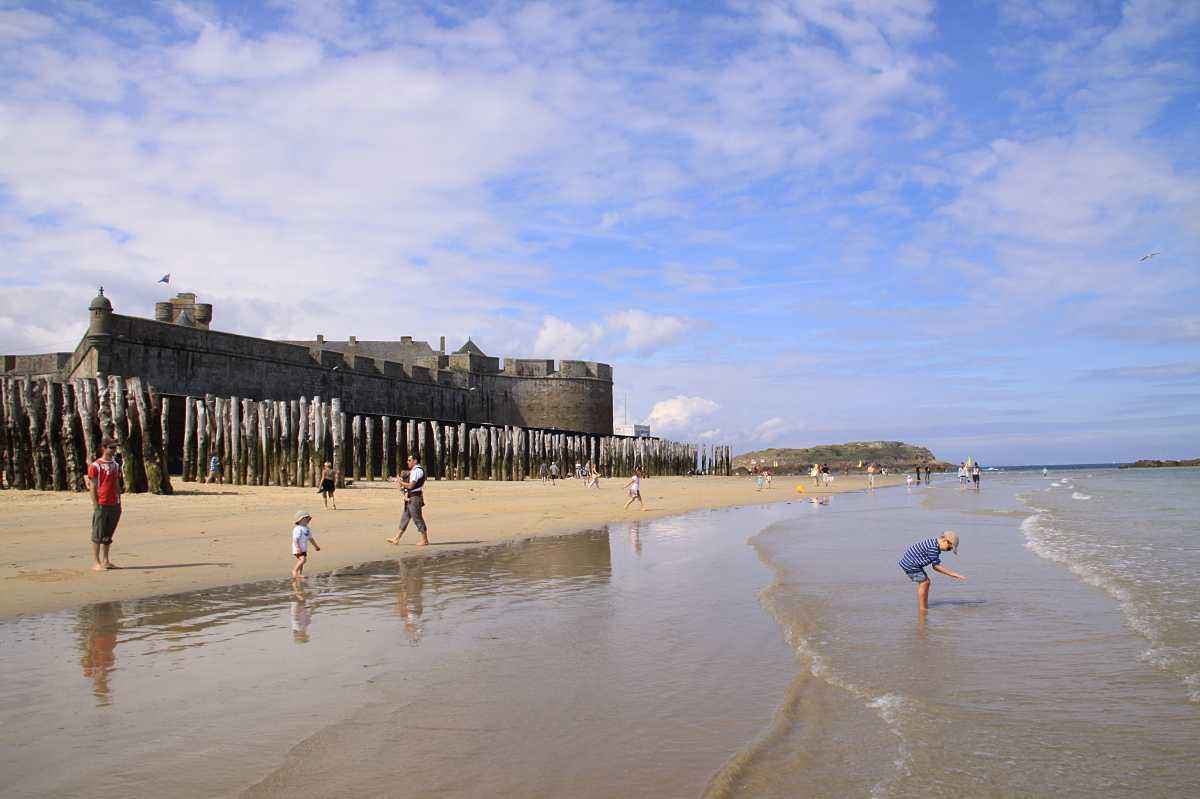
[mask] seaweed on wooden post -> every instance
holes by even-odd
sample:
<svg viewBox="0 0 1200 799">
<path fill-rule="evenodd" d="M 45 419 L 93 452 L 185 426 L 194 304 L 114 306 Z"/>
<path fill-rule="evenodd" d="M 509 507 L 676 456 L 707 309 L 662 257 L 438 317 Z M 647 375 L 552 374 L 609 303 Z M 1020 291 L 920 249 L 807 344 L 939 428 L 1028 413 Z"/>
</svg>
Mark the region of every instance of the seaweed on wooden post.
<svg viewBox="0 0 1200 799">
<path fill-rule="evenodd" d="M 469 442 L 466 440 L 468 427 L 465 422 L 461 422 L 458 426 L 456 438 L 457 442 L 458 454 L 457 458 L 458 466 L 458 475 L 460 479 L 466 479 L 469 475 Z"/>
<path fill-rule="evenodd" d="M 431 464 L 429 463 L 428 450 L 427 423 L 422 419 L 417 422 L 417 452 L 419 455 L 419 461 L 428 474 L 431 469 Z"/>
<path fill-rule="evenodd" d="M 457 451 L 455 447 L 455 440 L 457 429 L 453 424 L 447 424 L 444 428 L 446 472 L 446 478 L 451 480 L 456 479 L 458 474 L 457 461 Z"/>
<path fill-rule="evenodd" d="M 162 449 L 164 474 L 170 474 L 170 451 L 171 447 L 170 432 L 170 402 L 168 397 L 162 397 L 158 402 L 158 417 L 160 425 L 159 432 L 159 439 Z M 151 388 L 150 395 L 153 401 L 157 395 Z"/>
</svg>

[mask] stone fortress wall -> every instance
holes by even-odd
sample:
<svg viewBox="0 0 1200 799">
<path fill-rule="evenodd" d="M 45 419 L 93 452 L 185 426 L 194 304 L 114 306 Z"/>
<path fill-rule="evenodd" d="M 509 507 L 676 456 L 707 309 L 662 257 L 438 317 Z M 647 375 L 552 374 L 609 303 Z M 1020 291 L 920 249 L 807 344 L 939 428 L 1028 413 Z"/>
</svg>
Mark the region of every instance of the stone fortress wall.
<svg viewBox="0 0 1200 799">
<path fill-rule="evenodd" d="M 73 353 L 2 356 L 0 376 L 25 376 L 65 380 L 110 375 L 140 378 L 164 395 L 191 396 L 208 394 L 282 400 L 304 396 L 341 397 L 345 411 L 354 414 L 390 414 L 452 422 L 504 425 L 605 435 L 612 435 L 612 368 L 604 363 L 489 357 L 470 340 L 454 353 L 445 352 L 444 338 L 438 351 L 425 342 L 404 337 L 399 341 L 326 342 L 322 335 L 311 341 L 275 341 L 211 330 L 212 305 L 196 303 L 192 293 L 156 304 L 155 319 L 116 314 L 108 298 L 98 295 L 91 304 L 89 329 Z"/>
</svg>

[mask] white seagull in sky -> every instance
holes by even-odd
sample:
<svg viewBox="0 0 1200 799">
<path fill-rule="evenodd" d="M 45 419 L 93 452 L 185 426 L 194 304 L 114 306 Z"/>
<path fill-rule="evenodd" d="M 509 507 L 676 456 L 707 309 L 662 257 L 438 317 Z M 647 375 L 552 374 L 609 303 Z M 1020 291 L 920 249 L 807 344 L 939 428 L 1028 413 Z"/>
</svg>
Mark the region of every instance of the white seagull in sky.
<svg viewBox="0 0 1200 799">
<path fill-rule="evenodd" d="M 1156 251 L 1154 252 L 1150 252 L 1146 254 L 1139 259 L 1139 262 L 1147 261 L 1153 258 L 1160 253 Z"/>
</svg>

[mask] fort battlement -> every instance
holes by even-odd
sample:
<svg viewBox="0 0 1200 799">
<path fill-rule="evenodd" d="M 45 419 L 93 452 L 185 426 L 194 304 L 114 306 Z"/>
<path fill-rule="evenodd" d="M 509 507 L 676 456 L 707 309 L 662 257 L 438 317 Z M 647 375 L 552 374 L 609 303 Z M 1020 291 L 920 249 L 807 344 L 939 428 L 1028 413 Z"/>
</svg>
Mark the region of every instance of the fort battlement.
<svg viewBox="0 0 1200 799">
<path fill-rule="evenodd" d="M 491 357 L 469 339 L 455 352 L 446 353 L 444 337 L 436 350 L 427 342 L 404 336 L 394 341 L 359 340 L 331 341 L 321 335 L 306 341 L 276 341 L 210 329 L 212 305 L 196 302 L 196 295 L 185 292 L 155 306 L 155 319 L 116 314 L 109 299 L 101 294 L 91 301 L 88 329 L 73 353 L 2 356 L 3 375 L 66 379 L 112 375 L 140 377 L 166 395 L 190 396 L 210 394 L 258 399 L 284 399 L 316 395 L 342 397 L 348 412 L 402 415 L 432 419 L 572 431 L 602 435 L 612 434 L 612 366 L 595 361 Z"/>
</svg>

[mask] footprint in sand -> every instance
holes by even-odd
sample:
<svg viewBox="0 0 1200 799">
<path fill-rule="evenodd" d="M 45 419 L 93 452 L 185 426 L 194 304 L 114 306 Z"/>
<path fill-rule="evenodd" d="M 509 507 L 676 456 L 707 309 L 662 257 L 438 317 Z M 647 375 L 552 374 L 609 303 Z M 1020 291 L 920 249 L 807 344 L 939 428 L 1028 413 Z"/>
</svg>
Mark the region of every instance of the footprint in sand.
<svg viewBox="0 0 1200 799">
<path fill-rule="evenodd" d="M 17 579 L 38 582 L 58 582 L 73 579 L 84 575 L 86 573 L 80 570 L 60 569 L 48 569 L 44 570 L 31 572 L 21 572 L 5 579 Z"/>
</svg>

